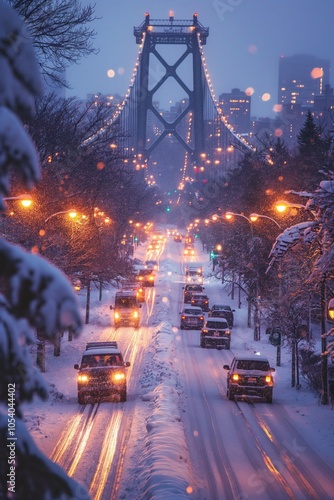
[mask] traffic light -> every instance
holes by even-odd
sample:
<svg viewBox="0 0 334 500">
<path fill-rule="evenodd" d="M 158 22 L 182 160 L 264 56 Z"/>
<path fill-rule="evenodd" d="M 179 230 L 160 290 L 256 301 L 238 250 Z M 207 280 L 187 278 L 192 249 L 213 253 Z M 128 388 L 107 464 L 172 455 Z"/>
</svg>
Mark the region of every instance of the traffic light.
<svg viewBox="0 0 334 500">
<path fill-rule="evenodd" d="M 169 205 L 166 207 L 166 212 L 170 212 L 171 208 Z"/>
</svg>

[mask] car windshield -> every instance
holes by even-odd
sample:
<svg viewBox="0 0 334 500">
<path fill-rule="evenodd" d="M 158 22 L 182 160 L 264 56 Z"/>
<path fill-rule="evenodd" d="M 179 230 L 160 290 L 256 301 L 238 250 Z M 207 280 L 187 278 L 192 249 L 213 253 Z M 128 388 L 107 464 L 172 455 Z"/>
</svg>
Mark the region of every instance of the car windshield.
<svg viewBox="0 0 334 500">
<path fill-rule="evenodd" d="M 99 367 L 112 366 L 122 366 L 121 358 L 120 354 L 100 354 L 98 355 L 87 355 L 83 356 L 82 362 L 81 364 L 81 368 Z"/>
<path fill-rule="evenodd" d="M 133 308 L 137 306 L 137 302 L 136 297 L 132 296 L 130 297 L 116 297 L 115 300 L 115 307 L 118 308 Z"/>
<path fill-rule="evenodd" d="M 241 370 L 251 370 L 268 371 L 270 367 L 269 368 L 269 364 L 267 361 L 259 360 L 240 360 L 238 361 L 237 362 L 237 368 Z"/>
</svg>

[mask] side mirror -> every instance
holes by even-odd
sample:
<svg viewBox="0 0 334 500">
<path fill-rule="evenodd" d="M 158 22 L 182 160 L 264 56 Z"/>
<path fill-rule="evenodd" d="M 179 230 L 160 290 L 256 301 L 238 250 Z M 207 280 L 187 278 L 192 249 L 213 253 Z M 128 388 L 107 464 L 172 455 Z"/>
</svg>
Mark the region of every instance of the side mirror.
<svg viewBox="0 0 334 500">
<path fill-rule="evenodd" d="M 227 370 L 231 370 L 230 369 L 229 365 L 223 365 L 223 369 Z"/>
<path fill-rule="evenodd" d="M 275 372 L 277 370 L 275 368 L 271 367 L 270 370 L 271 372 Z"/>
<path fill-rule="evenodd" d="M 132 364 L 128 361 L 124 363 L 126 367 L 128 367 Z"/>
<path fill-rule="evenodd" d="M 114 309 L 113 308 L 112 304 L 111 306 L 110 304 L 110 310 Z"/>
<path fill-rule="evenodd" d="M 74 369 L 79 370 L 79 364 L 74 364 Z"/>
<path fill-rule="evenodd" d="M 139 304 L 139 308 L 142 308 L 142 304 Z"/>
</svg>

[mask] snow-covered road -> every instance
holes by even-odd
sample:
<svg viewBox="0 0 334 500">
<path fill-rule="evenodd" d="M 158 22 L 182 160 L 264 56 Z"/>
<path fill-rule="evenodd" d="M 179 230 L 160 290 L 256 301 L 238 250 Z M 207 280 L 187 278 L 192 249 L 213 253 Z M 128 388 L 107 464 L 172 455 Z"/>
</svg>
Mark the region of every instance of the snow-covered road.
<svg viewBox="0 0 334 500">
<path fill-rule="evenodd" d="M 114 289 L 105 291 L 101 303 L 93 297 L 90 325 L 86 325 L 82 336 L 75 342 L 62 341 L 62 357 L 53 359 L 51 347 L 48 351 L 46 379 L 55 387 L 48 403 L 36 403 L 27 409 L 27 424 L 41 449 L 63 466 L 66 471 L 87 486 L 93 499 L 123 499 L 128 500 L 193 498 L 197 500 L 246 499 L 333 499 L 332 479 L 334 470 L 333 446 L 334 442 L 333 419 L 329 408 L 318 405 L 314 394 L 303 387 L 298 393 L 289 387 L 289 352 L 282 351 L 282 367 L 276 367 L 274 404 L 229 401 L 226 397 L 226 372 L 222 367 L 230 362 L 234 353 L 261 349 L 275 367 L 276 351 L 263 334 L 261 341 L 254 343 L 252 329 L 246 327 L 246 309 L 237 309 L 236 300 L 232 301 L 228 290 L 212 276 L 208 257 L 197 243 L 197 260 L 203 263 L 207 277 L 205 285 L 211 303 L 230 303 L 236 310 L 230 350 L 200 349 L 198 331 L 180 331 L 179 325 L 183 294 L 182 285 L 184 269 L 183 245 L 169 239 L 159 257 L 160 265 L 154 289 L 147 289 L 146 303 L 142 309 L 141 328 L 137 331 L 132 328 L 113 329 L 109 307 L 113 300 Z M 90 405 L 77 405 L 76 376 L 73 364 L 79 361 L 86 342 L 91 340 L 117 340 L 126 360 L 132 362 L 128 372 L 128 401 Z M 144 246 L 136 250 L 140 258 L 146 257 Z"/>
</svg>

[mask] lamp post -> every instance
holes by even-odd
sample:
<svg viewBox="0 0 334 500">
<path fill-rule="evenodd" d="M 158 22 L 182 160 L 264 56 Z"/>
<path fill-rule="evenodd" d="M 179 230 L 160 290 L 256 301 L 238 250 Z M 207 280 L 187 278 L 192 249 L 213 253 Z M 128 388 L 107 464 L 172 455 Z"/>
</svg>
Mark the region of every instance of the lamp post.
<svg viewBox="0 0 334 500">
<path fill-rule="evenodd" d="M 285 200 L 279 200 L 275 203 L 275 207 L 278 212 L 282 213 L 286 211 L 288 207 L 289 208 L 302 208 L 306 209 L 306 206 L 301 204 L 293 203 L 290 202 Z"/>
<path fill-rule="evenodd" d="M 225 217 L 227 220 L 231 220 L 233 216 L 236 216 L 241 217 L 245 219 L 251 224 L 251 220 L 249 218 L 242 214 L 231 212 L 230 211 L 225 213 Z"/>
<path fill-rule="evenodd" d="M 259 280 L 258 271 L 258 267 L 256 267 L 255 295 L 255 299 L 253 300 L 254 306 L 254 340 L 256 341 L 260 340 L 260 320 L 259 313 L 260 313 L 259 309 L 258 286 Z M 251 219 L 242 214 L 229 211 L 225 213 L 225 219 L 230 220 L 235 216 L 243 218 L 248 221 L 250 225 L 251 233 L 253 239 L 253 227 Z M 249 294 L 248 296 L 248 327 L 251 323 L 251 302 Z M 239 301 L 240 303 L 240 296 Z M 240 285 L 239 288 L 240 291 Z"/>
<path fill-rule="evenodd" d="M 26 208 L 32 205 L 32 198 L 31 196 L 27 194 L 22 194 L 24 195 L 20 195 L 12 197 L 4 197 L 3 199 L 4 201 L 13 200 L 19 200 L 21 201 L 21 205 Z"/>
<path fill-rule="evenodd" d="M 74 209 L 68 209 L 70 210 L 60 211 L 55 213 L 50 215 L 50 216 L 45 219 L 45 223 L 46 222 L 53 217 L 57 215 L 63 214 L 67 214 L 68 213 L 70 218 L 75 218 L 77 215 L 77 211 Z"/>
<path fill-rule="evenodd" d="M 334 334 L 333 327 L 327 333 L 325 317 L 326 319 L 326 309 L 325 286 L 325 277 L 321 284 L 321 298 L 322 320 L 322 324 L 321 331 L 322 329 L 321 340 L 321 372 L 322 390 L 322 394 L 321 403 L 325 405 L 329 404 L 328 383 L 328 354 L 327 337 Z M 334 300 L 333 298 L 329 300 L 327 307 L 327 313 L 330 318 L 334 320 Z"/>
<path fill-rule="evenodd" d="M 259 219 L 257 218 L 265 218 L 275 223 L 278 227 L 278 228 L 282 229 L 282 228 L 278 222 L 274 219 L 271 217 L 264 215 L 255 213 L 251 213 L 249 217 L 249 218 L 251 222 L 255 222 Z"/>
</svg>

